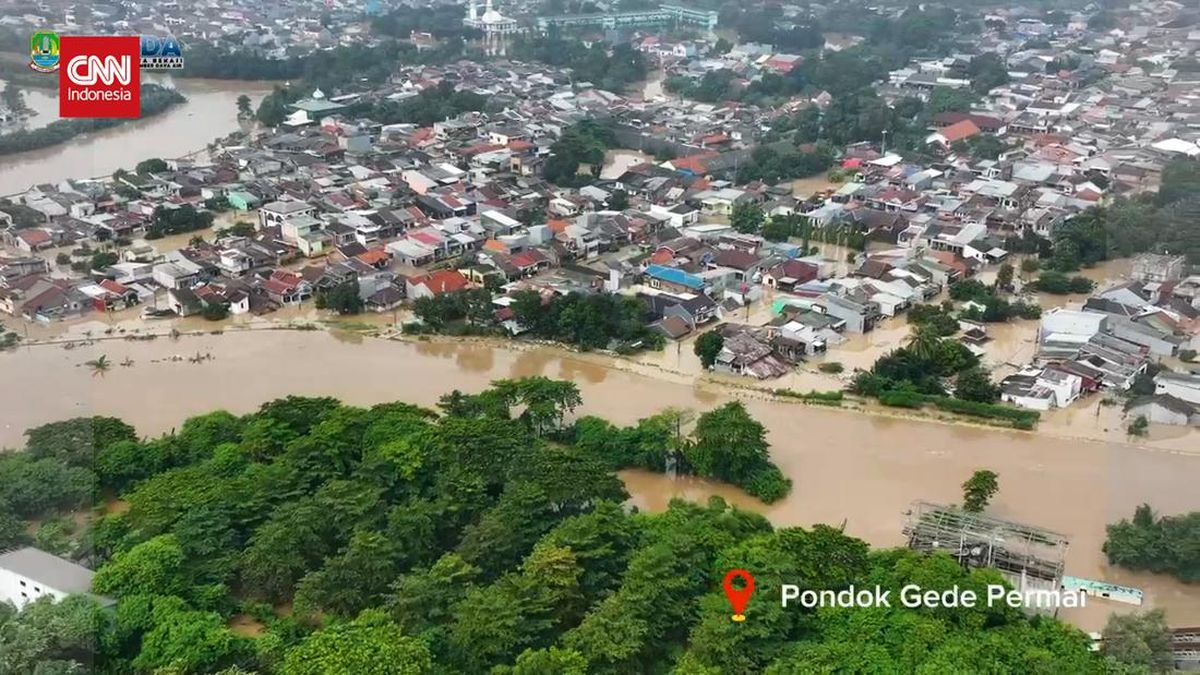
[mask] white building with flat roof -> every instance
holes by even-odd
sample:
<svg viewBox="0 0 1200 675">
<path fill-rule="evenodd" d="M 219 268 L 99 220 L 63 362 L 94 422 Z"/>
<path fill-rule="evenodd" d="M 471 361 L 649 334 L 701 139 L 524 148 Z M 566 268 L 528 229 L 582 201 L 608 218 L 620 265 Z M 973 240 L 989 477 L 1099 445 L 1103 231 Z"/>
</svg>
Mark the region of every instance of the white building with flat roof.
<svg viewBox="0 0 1200 675">
<path fill-rule="evenodd" d="M 42 597 L 52 597 L 56 602 L 71 594 L 90 592 L 94 572 L 84 567 L 33 547 L 25 547 L 0 554 L 0 602 L 10 602 L 19 608 Z"/>
<path fill-rule="evenodd" d="M 1107 316 L 1096 312 L 1072 310 L 1061 308 L 1054 308 L 1041 315 L 1040 332 L 1042 340 L 1052 340 L 1070 342 L 1085 343 L 1105 328 Z"/>
</svg>

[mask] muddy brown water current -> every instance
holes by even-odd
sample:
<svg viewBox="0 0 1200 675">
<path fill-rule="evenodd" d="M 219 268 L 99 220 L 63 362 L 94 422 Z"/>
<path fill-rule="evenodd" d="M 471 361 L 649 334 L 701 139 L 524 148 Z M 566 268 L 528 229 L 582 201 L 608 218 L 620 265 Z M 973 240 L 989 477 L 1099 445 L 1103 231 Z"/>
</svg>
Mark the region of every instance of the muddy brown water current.
<svg viewBox="0 0 1200 675">
<path fill-rule="evenodd" d="M 138 162 L 151 157 L 176 158 L 201 149 L 214 140 L 239 129 L 236 101 L 239 95 L 247 94 L 255 107 L 264 95 L 271 91 L 271 83 L 175 78 L 165 74 L 143 76 L 143 81 L 176 88 L 189 99 L 161 114 L 97 132 L 81 135 L 67 142 L 42 149 L 0 157 L 0 196 L 24 191 L 34 184 L 58 182 L 65 178 L 106 177 L 121 167 L 131 171 Z M 57 119 L 57 94 L 52 90 L 25 88 L 27 104 L 39 113 L 29 125 L 33 128 L 44 126 Z"/>
<path fill-rule="evenodd" d="M 705 410 L 742 395 L 753 415 L 767 426 L 773 459 L 795 483 L 790 497 L 768 507 L 731 487 L 694 479 L 675 479 L 640 471 L 621 472 L 636 506 L 662 510 L 672 496 L 700 500 L 715 494 L 736 505 L 766 514 L 777 526 L 845 523 L 846 531 L 877 546 L 901 545 L 904 513 L 913 500 L 954 501 L 961 497 L 959 485 L 976 469 L 989 468 L 999 473 L 1001 488 L 989 512 L 1060 532 L 1071 540 L 1066 573 L 1144 589 L 1148 606 L 1166 608 L 1172 625 L 1200 624 L 1200 585 L 1187 586 L 1164 576 L 1137 574 L 1107 566 L 1101 552 L 1105 524 L 1129 515 L 1141 501 L 1164 514 L 1200 509 L 1200 447 L 1189 439 L 1162 447 L 1136 447 L 1117 442 L 1067 439 L 1054 432 L 1019 433 L 808 407 L 667 374 L 630 372 L 627 362 L 540 347 L 518 350 L 480 344 L 433 342 L 406 343 L 325 331 L 231 330 L 224 333 L 140 341 L 108 340 L 70 349 L 57 345 L 26 346 L 0 355 L 0 446 L 21 447 L 23 429 L 58 419 L 91 414 L 118 415 L 149 436 L 169 432 L 189 416 L 221 408 L 244 414 L 265 401 L 290 394 L 331 395 L 358 406 L 397 399 L 432 406 L 440 395 L 455 388 L 476 392 L 494 379 L 538 375 L 572 380 L 579 385 L 585 402 L 579 414 L 596 414 L 625 425 L 669 406 Z M 1129 611 L 1129 606 L 1093 601 L 1088 608 L 1062 614 L 1089 631 L 1101 628 L 1109 611 Z M 82 364 L 103 354 L 114 366 L 99 376 Z M 197 354 L 212 355 L 197 364 L 187 359 Z"/>
</svg>

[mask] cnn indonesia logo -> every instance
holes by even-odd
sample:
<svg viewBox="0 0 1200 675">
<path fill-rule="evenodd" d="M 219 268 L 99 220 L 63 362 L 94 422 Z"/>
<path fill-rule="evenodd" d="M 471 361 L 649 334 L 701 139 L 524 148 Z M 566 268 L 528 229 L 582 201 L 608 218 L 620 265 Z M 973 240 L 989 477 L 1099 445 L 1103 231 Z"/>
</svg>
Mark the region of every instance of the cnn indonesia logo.
<svg viewBox="0 0 1200 675">
<path fill-rule="evenodd" d="M 63 36 L 61 40 L 60 53 L 65 72 L 59 79 L 60 89 L 60 117 L 113 118 L 140 118 L 140 68 L 141 42 L 137 36 L 117 37 L 93 37 Z"/>
<path fill-rule="evenodd" d="M 118 83 L 122 85 L 128 85 L 131 81 L 132 60 L 127 56 L 118 57 L 108 56 L 104 57 L 80 55 L 72 58 L 67 67 L 68 76 L 74 84 L 87 86 L 95 84 L 99 81 L 108 86 Z M 78 100 L 84 99 L 90 90 L 72 91 L 73 96 Z M 128 91 L 114 92 L 123 95 L 124 100 L 128 100 Z M 99 92 L 104 94 L 108 94 L 113 92 Z"/>
</svg>

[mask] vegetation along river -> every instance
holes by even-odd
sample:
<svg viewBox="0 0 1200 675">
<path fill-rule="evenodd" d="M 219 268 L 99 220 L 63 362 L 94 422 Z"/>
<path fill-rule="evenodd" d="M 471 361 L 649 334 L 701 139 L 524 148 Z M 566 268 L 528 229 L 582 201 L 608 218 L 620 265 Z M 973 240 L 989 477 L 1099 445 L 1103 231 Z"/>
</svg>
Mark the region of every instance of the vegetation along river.
<svg viewBox="0 0 1200 675">
<path fill-rule="evenodd" d="M 149 436 L 171 431 L 188 416 L 220 408 L 245 414 L 265 401 L 290 394 L 329 395 L 360 406 L 395 399 L 431 406 L 448 390 L 479 391 L 493 379 L 537 375 L 576 381 L 585 400 L 581 411 L 628 424 L 669 406 L 706 410 L 736 395 L 746 395 L 748 408 L 768 428 L 773 458 L 795 483 L 791 496 L 768 507 L 729 487 L 635 471 L 622 473 L 636 506 L 659 510 L 675 495 L 700 500 L 715 493 L 740 506 L 762 512 L 778 525 L 843 524 L 848 532 L 878 546 L 901 545 L 904 513 L 913 500 L 958 501 L 961 483 L 977 468 L 990 468 L 999 474 L 1001 488 L 989 512 L 1060 532 L 1071 539 L 1066 573 L 1144 589 L 1150 607 L 1164 607 L 1173 625 L 1200 625 L 1200 585 L 1189 586 L 1164 576 L 1137 574 L 1107 566 L 1101 551 L 1105 524 L 1131 515 L 1138 503 L 1147 502 L 1164 515 L 1200 509 L 1200 492 L 1194 488 L 1200 472 L 1200 453 L 1140 448 L 1121 443 L 1067 440 L 1052 433 L 1009 432 L 814 408 L 670 377 L 650 377 L 629 372 L 607 358 L 571 355 L 552 348 L 513 349 L 465 343 L 404 343 L 334 331 L 239 331 L 143 341 L 105 340 L 67 350 L 60 345 L 25 346 L 0 355 L 0 446 L 20 448 L 25 428 L 75 415 L 118 415 Z M 1088 630 L 1099 630 L 1109 612 L 1134 608 L 1095 600 L 1088 608 L 1062 615 Z M 104 355 L 114 366 L 97 375 L 83 363 Z M 197 353 L 213 358 L 190 362 Z"/>
</svg>

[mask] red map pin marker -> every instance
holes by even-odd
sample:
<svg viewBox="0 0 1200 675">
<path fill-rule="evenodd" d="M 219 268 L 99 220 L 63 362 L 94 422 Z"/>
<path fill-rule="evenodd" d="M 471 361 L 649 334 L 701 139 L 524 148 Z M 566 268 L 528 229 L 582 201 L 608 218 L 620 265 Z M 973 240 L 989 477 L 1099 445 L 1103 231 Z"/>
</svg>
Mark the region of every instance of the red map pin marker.
<svg viewBox="0 0 1200 675">
<path fill-rule="evenodd" d="M 744 610 L 754 590 L 754 580 L 751 574 L 743 569 L 733 569 L 728 571 L 723 580 L 724 591 L 734 611 L 732 620 L 736 622 L 745 621 Z M 733 580 L 738 578 L 743 581 L 743 587 L 739 589 L 733 585 Z"/>
</svg>

